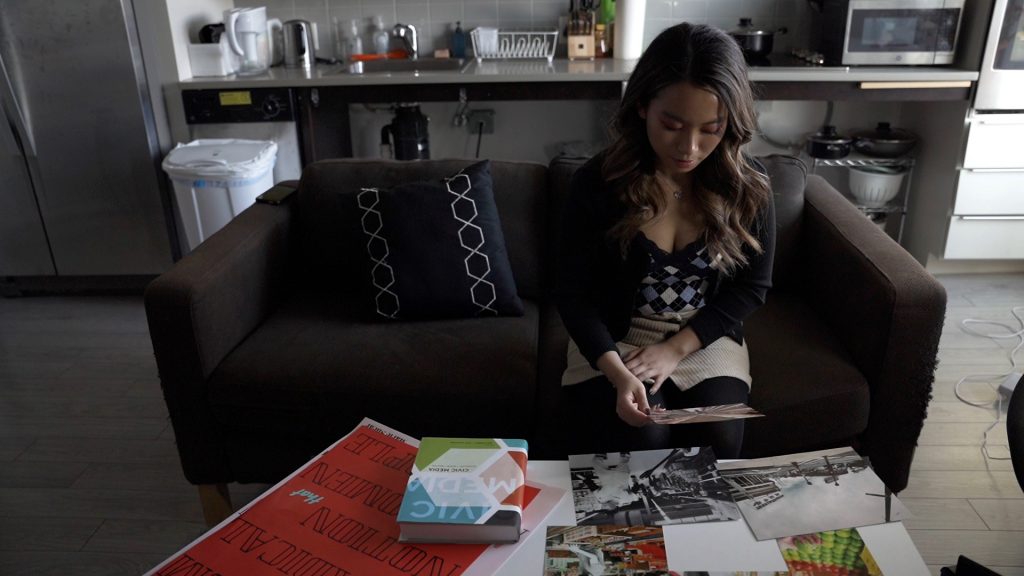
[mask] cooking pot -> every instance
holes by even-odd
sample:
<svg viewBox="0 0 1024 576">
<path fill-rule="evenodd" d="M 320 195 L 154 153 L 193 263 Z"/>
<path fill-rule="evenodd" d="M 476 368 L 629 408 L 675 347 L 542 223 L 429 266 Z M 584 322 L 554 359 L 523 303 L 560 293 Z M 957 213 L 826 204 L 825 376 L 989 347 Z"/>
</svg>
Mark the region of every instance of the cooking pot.
<svg viewBox="0 0 1024 576">
<path fill-rule="evenodd" d="M 838 134 L 835 126 L 831 125 L 824 125 L 822 129 L 806 139 L 806 150 L 809 155 L 816 158 L 827 159 L 837 159 L 845 157 L 850 154 L 852 139 Z"/>
<path fill-rule="evenodd" d="M 867 130 L 859 131 L 853 134 L 853 148 L 867 156 L 890 158 L 906 155 L 917 144 L 918 136 L 904 129 L 892 128 L 888 122 L 879 122 L 874 130 Z"/>
<path fill-rule="evenodd" d="M 775 33 L 785 34 L 788 28 L 783 27 L 773 31 L 760 30 L 753 27 L 752 18 L 740 18 L 739 27 L 728 33 L 736 40 L 748 60 L 764 60 L 772 51 Z"/>
</svg>

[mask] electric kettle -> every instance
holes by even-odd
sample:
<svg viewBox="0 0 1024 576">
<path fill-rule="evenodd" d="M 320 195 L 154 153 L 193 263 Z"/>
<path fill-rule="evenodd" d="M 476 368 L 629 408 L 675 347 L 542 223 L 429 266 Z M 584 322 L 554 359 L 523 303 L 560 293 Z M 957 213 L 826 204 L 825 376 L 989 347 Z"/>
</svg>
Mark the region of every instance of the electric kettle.
<svg viewBox="0 0 1024 576">
<path fill-rule="evenodd" d="M 315 25 L 307 21 L 297 19 L 284 22 L 283 29 L 284 66 L 290 68 L 312 68 L 316 61 L 317 37 Z"/>
<path fill-rule="evenodd" d="M 274 52 L 274 32 L 283 30 L 279 19 L 266 19 L 266 7 L 252 7 L 250 8 L 236 8 L 225 11 L 224 16 L 225 31 L 230 47 L 241 59 L 238 75 L 253 75 L 265 72 L 272 63 Z"/>
</svg>

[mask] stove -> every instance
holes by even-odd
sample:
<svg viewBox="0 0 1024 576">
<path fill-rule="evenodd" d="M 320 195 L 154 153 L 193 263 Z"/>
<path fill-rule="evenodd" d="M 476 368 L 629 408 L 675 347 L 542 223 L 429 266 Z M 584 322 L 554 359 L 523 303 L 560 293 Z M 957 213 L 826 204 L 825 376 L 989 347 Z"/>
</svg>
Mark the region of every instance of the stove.
<svg viewBox="0 0 1024 576">
<path fill-rule="evenodd" d="M 752 68 L 766 67 L 793 68 L 824 67 L 824 56 L 820 53 L 802 49 L 796 49 L 788 53 L 772 53 L 765 57 L 747 57 L 747 65 Z M 844 65 L 837 68 L 849 68 Z"/>
</svg>

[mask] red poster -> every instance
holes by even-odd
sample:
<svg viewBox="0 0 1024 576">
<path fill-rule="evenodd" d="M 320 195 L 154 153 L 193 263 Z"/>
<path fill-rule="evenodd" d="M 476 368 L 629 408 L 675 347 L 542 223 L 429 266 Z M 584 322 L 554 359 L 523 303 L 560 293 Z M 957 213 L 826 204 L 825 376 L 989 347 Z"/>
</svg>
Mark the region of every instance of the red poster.
<svg viewBox="0 0 1024 576">
<path fill-rule="evenodd" d="M 472 563 L 487 553 L 480 566 L 504 563 L 517 545 L 500 546 L 436 544 L 406 544 L 398 542 L 399 528 L 396 519 L 419 441 L 365 418 L 361 425 L 310 462 L 174 556 L 150 571 L 146 576 L 260 576 L 387 576 L 396 575 L 470 576 Z M 530 487 L 527 494 L 528 504 L 537 498 L 536 512 L 546 516 L 561 497 L 561 490 Z"/>
<path fill-rule="evenodd" d="M 395 519 L 417 449 L 416 440 L 365 421 L 359 427 L 294 474 L 151 573 L 156 576 L 271 575 L 303 576 L 392 575 L 423 574 L 457 576 L 487 549 L 488 545 L 407 545 L 398 542 L 399 529 Z"/>
</svg>

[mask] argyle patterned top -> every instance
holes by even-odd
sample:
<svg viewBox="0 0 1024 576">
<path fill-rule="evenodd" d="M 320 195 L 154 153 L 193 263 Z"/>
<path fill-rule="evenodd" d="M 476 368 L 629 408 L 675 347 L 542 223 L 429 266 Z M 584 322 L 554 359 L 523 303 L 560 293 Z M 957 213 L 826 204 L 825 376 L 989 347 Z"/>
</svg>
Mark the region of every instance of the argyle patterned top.
<svg viewBox="0 0 1024 576">
<path fill-rule="evenodd" d="M 649 268 L 640 285 L 635 297 L 635 311 L 637 315 L 649 318 L 664 319 L 701 308 L 705 303 L 705 295 L 717 272 L 707 254 L 707 247 L 702 238 L 678 250 L 670 253 L 662 249 L 641 232 L 637 237 L 649 254 Z"/>
</svg>

